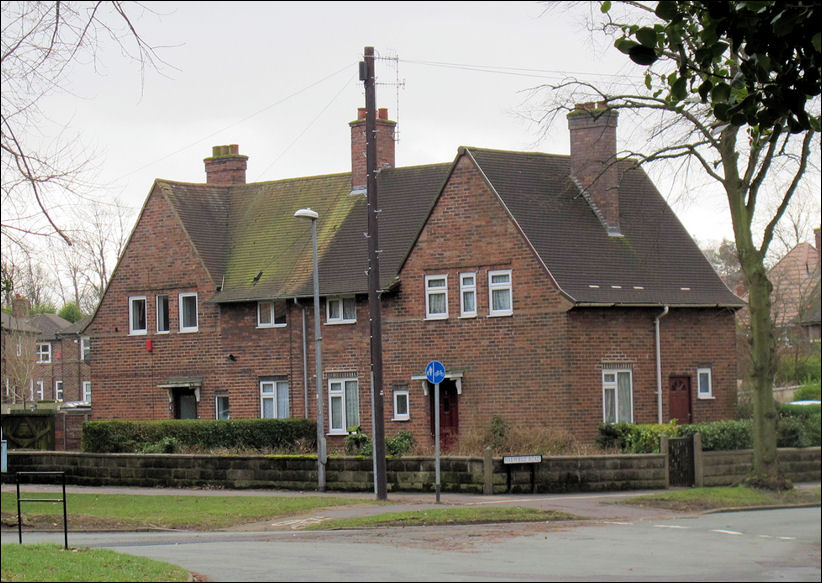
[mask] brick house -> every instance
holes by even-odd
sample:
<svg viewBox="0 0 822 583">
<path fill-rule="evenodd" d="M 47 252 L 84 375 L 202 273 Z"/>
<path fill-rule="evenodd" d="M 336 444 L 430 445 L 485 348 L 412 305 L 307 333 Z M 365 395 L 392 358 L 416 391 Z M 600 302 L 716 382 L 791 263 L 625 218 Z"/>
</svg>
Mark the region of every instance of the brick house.
<svg viewBox="0 0 822 583">
<path fill-rule="evenodd" d="M 486 428 L 494 415 L 524 427 L 553 427 L 591 440 L 600 422 L 700 421 L 733 417 L 736 405 L 735 312 L 743 303 L 725 287 L 645 174 L 628 163 L 609 164 L 616 151 L 616 115 L 591 104 L 569 114 L 571 156 L 461 148 L 451 163 L 395 168 L 393 123 L 382 108 L 378 117 L 380 255 L 386 436 L 409 429 L 421 443 L 431 443 L 433 396 L 423 372 L 432 358 L 444 362 L 448 374 L 440 386 L 443 440 L 451 444 L 461 433 Z M 324 407 L 330 447 L 339 446 L 348 428 L 359 425 L 371 432 L 364 135 L 364 110 L 351 127 L 352 172 L 249 184 L 245 182 L 246 159 L 235 146 L 218 146 L 205 161 L 205 185 L 156 180 L 104 296 L 86 331 L 92 340 L 95 419 L 134 419 L 315 416 L 311 233 L 307 222 L 293 217 L 298 208 L 317 210 L 322 329 Z"/>
<path fill-rule="evenodd" d="M 12 315 L 3 314 L 3 340 L 2 344 L 3 364 L 3 403 L 35 403 L 39 401 L 54 401 L 60 403 L 89 403 L 91 394 L 91 377 L 89 355 L 90 341 L 81 331 L 87 322 L 72 323 L 54 314 L 30 314 L 30 303 L 26 298 L 17 297 L 13 300 Z"/>
</svg>

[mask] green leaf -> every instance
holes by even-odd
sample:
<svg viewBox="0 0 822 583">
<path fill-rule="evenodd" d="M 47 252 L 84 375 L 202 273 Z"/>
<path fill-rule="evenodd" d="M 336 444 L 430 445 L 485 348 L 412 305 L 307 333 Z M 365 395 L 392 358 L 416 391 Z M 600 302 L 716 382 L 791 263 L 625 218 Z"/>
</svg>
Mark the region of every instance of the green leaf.
<svg viewBox="0 0 822 583">
<path fill-rule="evenodd" d="M 671 87 L 670 97 L 673 101 L 673 103 L 677 103 L 681 101 L 687 97 L 687 83 L 685 78 L 679 78 Z"/>
<path fill-rule="evenodd" d="M 818 117 L 810 117 L 809 120 L 809 124 L 812 130 L 816 132 L 820 132 L 822 129 L 822 125 L 820 122 L 820 118 Z"/>
<path fill-rule="evenodd" d="M 611 2 L 609 1 L 605 1 L 601 3 L 600 9 L 602 13 L 607 13 L 611 8 Z"/>
<path fill-rule="evenodd" d="M 675 2 L 662 1 L 658 3 L 655 12 L 656 16 L 663 20 L 670 21 L 674 19 L 677 14 L 677 7 Z"/>
<path fill-rule="evenodd" d="M 698 87 L 698 92 L 702 101 L 703 102 L 707 101 L 708 94 L 711 92 L 712 84 L 710 80 L 706 80 Z"/>
<path fill-rule="evenodd" d="M 728 103 L 718 103 L 714 105 L 713 110 L 714 115 L 718 120 L 727 122 L 730 118 L 729 112 L 730 106 Z"/>
<path fill-rule="evenodd" d="M 657 33 L 654 29 L 645 27 L 638 30 L 636 34 L 637 40 L 644 46 L 650 48 L 654 48 L 657 43 Z"/>
<path fill-rule="evenodd" d="M 816 32 L 811 39 L 814 49 L 818 52 L 822 51 L 822 33 Z"/>
<path fill-rule="evenodd" d="M 650 73 L 646 73 L 645 78 L 645 85 L 648 90 L 652 90 L 652 77 Z"/>
<path fill-rule="evenodd" d="M 731 90 L 730 86 L 725 83 L 719 83 L 715 85 L 711 91 L 711 98 L 712 102 L 717 103 L 726 103 L 729 99 Z"/>
<path fill-rule="evenodd" d="M 656 61 L 658 57 L 653 49 L 642 45 L 635 45 L 628 53 L 632 61 L 640 65 L 647 66 L 652 64 Z"/>
<path fill-rule="evenodd" d="M 639 44 L 629 39 L 623 37 L 616 40 L 614 46 L 621 52 L 625 54 L 630 54 L 631 50 Z"/>
</svg>

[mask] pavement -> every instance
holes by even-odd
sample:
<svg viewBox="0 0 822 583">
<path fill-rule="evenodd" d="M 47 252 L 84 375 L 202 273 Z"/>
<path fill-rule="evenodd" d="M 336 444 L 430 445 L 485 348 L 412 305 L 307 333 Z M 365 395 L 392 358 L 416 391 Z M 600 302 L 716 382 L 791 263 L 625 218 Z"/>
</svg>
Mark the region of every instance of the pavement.
<svg viewBox="0 0 822 583">
<path fill-rule="evenodd" d="M 318 509 L 305 514 L 283 517 L 263 522 L 236 526 L 225 530 L 252 532 L 286 530 L 296 530 L 305 525 L 331 519 L 366 516 L 378 514 L 451 507 L 521 506 L 569 513 L 594 522 L 634 522 L 667 518 L 680 518 L 701 513 L 694 512 L 686 513 L 670 510 L 615 503 L 623 499 L 651 493 L 663 492 L 665 490 L 647 490 L 608 492 L 550 494 L 507 494 L 485 495 L 441 492 L 439 505 L 434 493 L 402 492 L 388 492 L 387 503 L 378 502 L 373 492 L 342 492 L 328 491 L 324 493 L 266 489 L 247 489 L 239 490 L 118 487 L 101 487 L 66 485 L 67 499 L 72 494 L 88 493 L 97 494 L 153 495 L 304 497 L 328 496 L 373 501 L 373 504 L 360 504 Z M 60 492 L 60 485 L 24 485 L 25 492 Z M 820 487 L 820 482 L 794 484 L 799 488 Z M 15 484 L 2 484 L 2 492 L 15 492 Z"/>
</svg>

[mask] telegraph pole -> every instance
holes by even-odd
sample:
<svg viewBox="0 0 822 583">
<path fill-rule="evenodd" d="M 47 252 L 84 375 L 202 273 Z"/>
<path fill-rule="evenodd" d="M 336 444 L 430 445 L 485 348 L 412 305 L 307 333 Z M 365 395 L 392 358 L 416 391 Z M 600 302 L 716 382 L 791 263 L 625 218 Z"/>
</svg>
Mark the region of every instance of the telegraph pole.
<svg viewBox="0 0 822 583">
<path fill-rule="evenodd" d="M 374 47 L 364 47 L 364 62 L 360 62 L 360 80 L 364 82 L 366 97 L 366 149 L 368 229 L 368 287 L 371 341 L 370 345 L 371 355 L 373 406 L 374 410 L 373 453 L 375 460 L 375 474 L 376 496 L 378 500 L 387 500 L 383 392 L 382 346 L 379 255 L 377 173 L 377 144 Z"/>
</svg>

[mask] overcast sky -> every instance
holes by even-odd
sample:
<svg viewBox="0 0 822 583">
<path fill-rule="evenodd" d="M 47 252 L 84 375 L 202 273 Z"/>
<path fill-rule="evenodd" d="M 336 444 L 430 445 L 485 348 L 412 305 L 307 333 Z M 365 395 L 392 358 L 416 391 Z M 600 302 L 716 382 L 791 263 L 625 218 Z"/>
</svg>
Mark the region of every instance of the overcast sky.
<svg viewBox="0 0 822 583">
<path fill-rule="evenodd" d="M 640 83 L 642 71 L 603 39 L 596 41 L 585 29 L 586 10 L 598 9 L 580 2 L 575 12 L 534 2 L 147 2 L 151 10 L 134 21 L 139 32 L 165 62 L 160 72 L 148 69 L 142 82 L 138 66 L 107 44 L 97 56 L 97 69 L 86 64 L 72 69 L 70 93 L 52 98 L 49 103 L 54 121 L 68 120 L 67 131 L 76 132 L 99 163 L 97 182 L 107 185 L 105 197 L 117 197 L 139 209 L 155 178 L 204 183 L 203 160 L 215 145 L 239 143 L 241 153 L 249 156 L 248 182 L 350 171 L 350 132 L 348 124 L 365 101 L 357 67 L 366 45 L 376 47 L 377 101 L 398 123 L 397 166 L 453 161 L 459 145 L 568 154 L 568 134 L 564 118 L 548 130 L 528 121 L 527 114 L 538 102 L 531 88 L 569 76 L 604 83 Z M 682 197 L 682 185 L 657 183 L 688 230 L 699 242 L 732 238 L 726 202 L 714 187 L 699 191 L 698 199 Z M 619 126 L 618 139 L 623 146 L 637 135 L 628 127 Z"/>
</svg>

